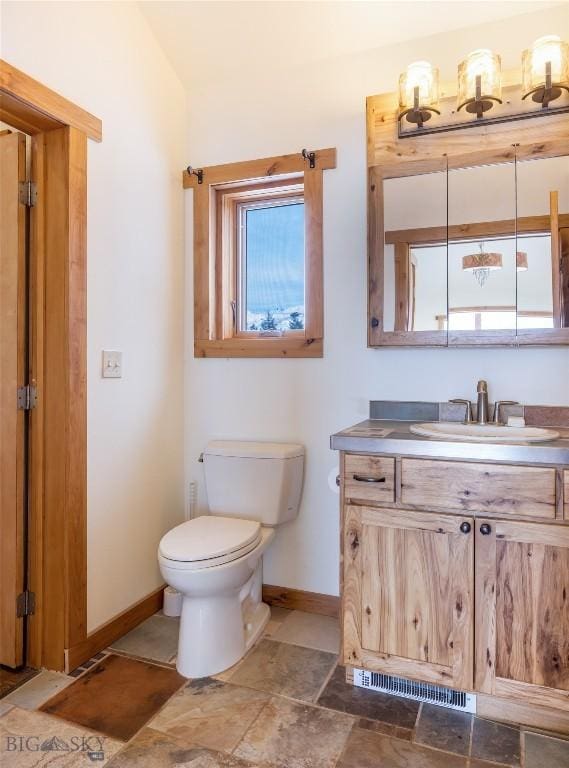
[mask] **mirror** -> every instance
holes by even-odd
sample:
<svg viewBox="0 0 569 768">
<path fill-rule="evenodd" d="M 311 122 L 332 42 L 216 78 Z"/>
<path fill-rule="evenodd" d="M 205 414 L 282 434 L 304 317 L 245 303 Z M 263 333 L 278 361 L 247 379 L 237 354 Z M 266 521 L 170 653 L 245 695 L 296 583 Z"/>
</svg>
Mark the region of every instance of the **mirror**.
<svg viewBox="0 0 569 768">
<path fill-rule="evenodd" d="M 447 298 L 447 249 L 446 245 L 447 191 L 446 171 L 384 180 L 384 319 L 384 332 L 429 332 L 442 337 L 442 342 L 446 343 L 446 332 L 440 319 L 446 314 Z"/>
<path fill-rule="evenodd" d="M 429 346 L 464 345 L 569 344 L 569 155 L 533 158 L 527 150 L 515 146 L 490 155 L 486 164 L 446 169 L 447 159 L 413 162 L 420 174 L 382 179 L 380 168 L 376 176 L 381 180 L 383 195 L 371 198 L 384 207 L 373 223 L 384 223 L 379 235 L 378 260 L 382 270 L 376 282 L 370 281 L 370 328 L 380 327 L 379 344 Z M 499 156 L 509 158 L 507 162 L 493 162 Z"/>
<path fill-rule="evenodd" d="M 449 292 L 448 325 L 450 342 L 483 341 L 497 331 L 511 331 L 515 334 L 516 314 L 515 163 L 508 163 L 450 170 L 448 176 L 449 200 L 448 227 L 448 276 Z"/>
<path fill-rule="evenodd" d="M 518 259 L 517 282 L 517 327 L 520 332 L 535 329 L 569 328 L 569 156 L 523 161 L 517 163 L 517 198 L 518 220 L 517 243 Z"/>
</svg>

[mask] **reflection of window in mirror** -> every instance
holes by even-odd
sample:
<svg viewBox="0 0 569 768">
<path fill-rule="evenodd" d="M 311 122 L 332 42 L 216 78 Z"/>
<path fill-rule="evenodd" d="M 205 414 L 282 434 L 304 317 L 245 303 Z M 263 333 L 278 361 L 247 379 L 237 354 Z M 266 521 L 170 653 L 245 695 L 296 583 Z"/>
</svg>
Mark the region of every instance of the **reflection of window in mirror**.
<svg viewBox="0 0 569 768">
<path fill-rule="evenodd" d="M 518 256 L 524 263 L 523 268 L 517 270 L 517 286 L 518 302 L 517 325 L 520 330 L 528 329 L 569 327 L 569 156 L 523 161 L 517 163 Z"/>
<path fill-rule="evenodd" d="M 449 310 L 448 331 L 466 332 L 514 331 L 516 327 L 516 268 L 515 209 L 515 163 L 506 163 L 452 170 L 448 174 L 449 207 L 448 216 L 449 237 L 448 252 Z M 447 322 L 444 316 L 439 319 L 440 327 L 446 327 Z"/>
<path fill-rule="evenodd" d="M 447 293 L 446 236 L 446 171 L 384 180 L 384 223 L 385 235 L 384 258 L 384 331 L 440 331 L 438 316 L 446 311 Z"/>
</svg>

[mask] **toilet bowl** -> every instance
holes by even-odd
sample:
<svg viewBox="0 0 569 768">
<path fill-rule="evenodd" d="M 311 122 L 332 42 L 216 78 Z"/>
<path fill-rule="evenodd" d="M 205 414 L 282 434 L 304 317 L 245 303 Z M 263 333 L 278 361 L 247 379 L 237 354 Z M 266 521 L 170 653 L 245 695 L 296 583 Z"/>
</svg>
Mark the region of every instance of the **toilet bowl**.
<svg viewBox="0 0 569 768">
<path fill-rule="evenodd" d="M 300 499 L 303 468 L 303 447 L 296 444 L 252 443 L 225 441 L 214 441 L 204 450 L 204 463 L 210 513 L 185 522 L 165 534 L 160 543 L 158 553 L 159 567 L 164 580 L 182 594 L 182 608 L 178 646 L 177 669 L 184 677 L 197 678 L 216 674 L 236 664 L 260 636 L 270 617 L 270 609 L 262 600 L 262 557 L 275 535 L 275 527 L 297 516 Z"/>
<path fill-rule="evenodd" d="M 253 541 L 243 545 L 234 523 L 250 523 L 250 521 L 205 516 L 182 524 L 165 536 L 159 547 L 159 565 L 164 580 L 183 595 L 177 663 L 177 669 L 183 676 L 194 678 L 215 674 L 234 665 L 260 636 L 270 617 L 270 608 L 262 602 L 262 556 L 274 536 L 274 530 L 258 526 L 258 534 Z M 220 538 L 227 537 L 227 524 L 232 526 L 237 547 L 232 551 L 223 552 L 223 547 L 218 547 L 216 555 L 209 557 L 207 541 L 218 534 Z M 199 559 L 172 559 L 173 554 L 179 555 L 185 536 L 197 556 L 196 540 L 202 544 Z M 171 535 L 175 534 L 178 544 L 173 546 Z"/>
</svg>

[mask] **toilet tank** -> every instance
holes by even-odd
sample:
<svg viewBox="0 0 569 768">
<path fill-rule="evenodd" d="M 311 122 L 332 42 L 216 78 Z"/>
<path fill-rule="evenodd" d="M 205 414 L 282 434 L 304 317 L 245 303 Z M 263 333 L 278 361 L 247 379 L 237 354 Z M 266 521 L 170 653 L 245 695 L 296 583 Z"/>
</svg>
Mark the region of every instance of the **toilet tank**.
<svg viewBox="0 0 569 768">
<path fill-rule="evenodd" d="M 203 453 L 205 480 L 210 514 L 256 520 L 267 526 L 276 526 L 295 518 L 298 513 L 302 488 L 304 457 L 304 448 L 301 444 L 217 440 L 209 443 Z"/>
</svg>

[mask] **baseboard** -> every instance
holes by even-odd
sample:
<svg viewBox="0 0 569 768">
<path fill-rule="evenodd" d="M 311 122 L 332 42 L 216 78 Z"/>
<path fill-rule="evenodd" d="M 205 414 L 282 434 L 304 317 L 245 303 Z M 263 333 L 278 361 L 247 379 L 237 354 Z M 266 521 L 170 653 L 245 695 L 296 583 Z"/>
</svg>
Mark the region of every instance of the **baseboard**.
<svg viewBox="0 0 569 768">
<path fill-rule="evenodd" d="M 569 711 L 538 706 L 524 702 L 522 699 L 508 699 L 475 692 L 477 696 L 477 715 L 483 718 L 517 724 L 564 734 L 569 734 Z"/>
<path fill-rule="evenodd" d="M 164 585 L 110 620 L 92 632 L 82 641 L 70 648 L 65 650 L 65 671 L 68 673 L 104 649 L 162 608 Z"/>
<path fill-rule="evenodd" d="M 340 613 L 340 597 L 336 596 L 317 593 L 270 585 L 263 585 L 263 601 L 270 605 L 277 606 L 293 610 L 301 610 L 306 612 L 324 615 L 338 618 Z"/>
<path fill-rule="evenodd" d="M 65 651 L 65 671 L 70 672 L 130 631 L 159 610 L 162 606 L 164 585 L 92 632 L 83 640 Z M 278 606 L 293 610 L 299 610 L 338 618 L 339 615 L 340 597 L 270 585 L 263 585 L 263 600 L 270 605 Z"/>
</svg>

